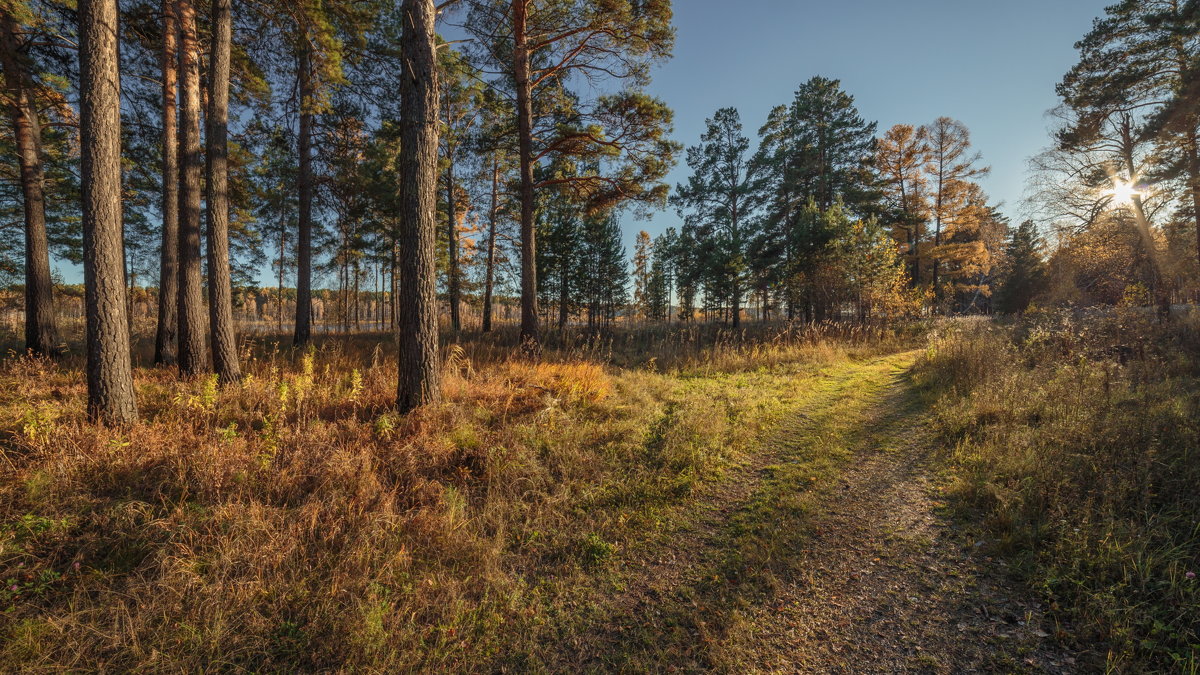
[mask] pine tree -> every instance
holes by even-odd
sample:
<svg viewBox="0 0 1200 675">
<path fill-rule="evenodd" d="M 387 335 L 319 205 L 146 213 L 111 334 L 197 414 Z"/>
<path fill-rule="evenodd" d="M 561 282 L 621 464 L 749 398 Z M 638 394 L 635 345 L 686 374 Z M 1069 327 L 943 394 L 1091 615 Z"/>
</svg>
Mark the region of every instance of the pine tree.
<svg viewBox="0 0 1200 675">
<path fill-rule="evenodd" d="M 874 159 L 876 124 L 861 119 L 852 96 L 842 90 L 838 81 L 816 76 L 799 87 L 790 105 L 773 108 L 759 134 L 760 144 L 754 160 L 757 177 L 755 185 L 756 200 L 763 206 L 763 218 L 755 241 L 752 265 L 760 292 L 772 286 L 780 286 L 789 319 L 794 317 L 800 304 L 804 304 L 806 313 L 813 309 L 798 286 L 805 274 L 815 271 L 804 267 L 815 262 L 805 253 L 823 246 L 821 229 L 812 229 L 807 207 L 811 201 L 819 209 L 829 209 L 839 202 L 860 216 L 877 213 L 879 196 L 871 165 Z"/>
<path fill-rule="evenodd" d="M 479 82 L 479 76 L 459 52 L 451 49 L 442 52 L 440 57 L 441 107 L 441 118 L 443 122 L 442 155 L 445 165 L 446 193 L 447 291 L 452 331 L 461 331 L 461 301 L 463 278 L 460 261 L 460 243 L 459 232 L 466 209 L 459 209 L 460 191 L 455 172 L 461 150 L 467 144 L 480 112 L 482 92 Z"/>
<path fill-rule="evenodd" d="M 640 92 L 649 79 L 649 64 L 669 56 L 674 38 L 669 0 L 627 0 L 567 2 L 560 0 L 474 0 L 467 28 L 480 46 L 479 58 L 504 74 L 503 84 L 511 85 L 516 103 L 516 132 L 519 160 L 519 182 L 522 297 L 521 338 L 530 351 L 538 350 L 535 208 L 537 191 L 567 181 L 588 203 L 590 212 L 599 213 L 628 202 L 656 204 L 664 201 L 667 189 L 662 181 L 678 148 L 668 138 L 672 114 L 663 103 Z M 564 85 L 576 73 L 602 73 L 627 85 L 620 93 L 600 95 L 587 106 L 574 106 L 571 122 L 563 125 L 561 108 L 545 105 L 547 95 L 559 97 Z M 539 183 L 535 179 L 535 165 L 545 158 L 562 157 L 607 168 Z"/>
<path fill-rule="evenodd" d="M 434 26 L 436 10 L 433 0 L 403 0 L 404 27 L 401 47 L 408 67 L 401 75 L 400 93 L 402 105 L 399 169 L 403 177 L 399 194 L 400 244 L 402 255 L 400 267 L 399 330 L 399 378 L 397 408 L 404 413 L 440 399 L 440 366 L 438 336 L 435 255 L 439 91 Z"/>
<path fill-rule="evenodd" d="M 620 308 L 626 304 L 628 295 L 627 282 L 628 277 L 626 255 L 622 243 L 622 233 L 618 220 L 610 213 L 606 216 L 585 218 L 582 223 L 580 258 L 580 268 L 577 303 L 585 309 L 589 329 L 595 329 L 609 325 L 616 317 Z"/>
<path fill-rule="evenodd" d="M 516 152 L 511 133 L 512 117 L 507 111 L 499 93 L 493 88 L 486 88 L 479 99 L 481 120 L 472 143 L 473 148 L 485 165 L 485 179 L 489 196 L 487 201 L 486 232 L 482 308 L 482 332 L 492 331 L 494 297 L 497 279 L 497 267 L 502 253 L 498 240 L 501 233 L 501 220 L 511 199 L 504 193 L 508 192 L 505 182 L 516 162 Z"/>
<path fill-rule="evenodd" d="M 850 222 L 841 212 L 843 222 L 832 228 L 840 234 L 835 244 L 839 260 L 837 265 L 845 280 L 844 299 L 857 306 L 857 319 L 866 320 L 877 314 L 903 314 L 908 308 L 906 289 L 908 282 L 904 261 L 891 236 L 874 217 Z"/>
<path fill-rule="evenodd" d="M 298 165 L 296 187 L 298 202 L 296 249 L 297 270 L 296 279 L 297 295 L 293 343 L 299 347 L 311 341 L 313 313 L 314 240 L 319 238 L 318 224 L 314 217 L 320 158 L 314 154 L 314 146 L 322 117 L 329 112 L 333 94 L 346 83 L 344 67 L 349 44 L 359 44 L 372 24 L 374 4 L 334 0 L 321 2 L 296 2 L 289 11 L 274 15 L 293 63 L 297 98 L 297 138 Z"/>
<path fill-rule="evenodd" d="M 1004 253 L 1004 260 L 1000 276 L 1001 280 L 996 295 L 996 306 L 999 311 L 1011 314 L 1023 313 L 1042 289 L 1046 279 L 1046 265 L 1043 258 L 1043 240 L 1033 220 L 1027 220 L 1011 232 Z"/>
<path fill-rule="evenodd" d="M 179 241 L 178 334 L 179 348 L 178 361 L 181 374 L 186 377 L 200 375 L 206 368 L 206 353 L 201 267 L 201 205 L 202 177 L 204 162 L 200 139 L 201 93 L 199 62 L 201 58 L 195 6 L 191 0 L 177 0 L 176 11 L 180 29 L 179 50 L 180 99 L 179 150 L 180 172 Z"/>
<path fill-rule="evenodd" d="M 739 114 L 735 108 L 723 108 L 709 119 L 700 144 L 687 150 L 687 164 L 693 172 L 687 183 L 678 186 L 672 201 L 685 219 L 685 226 L 701 246 L 703 272 L 715 293 L 725 295 L 730 307 L 733 328 L 739 327 L 745 276 L 747 271 L 747 248 L 753 237 L 754 207 L 753 197 L 754 179 L 749 149 L 749 140 L 743 134 Z"/>
<path fill-rule="evenodd" d="M 209 318 L 214 370 L 222 383 L 235 382 L 241 378 L 232 308 L 232 288 L 229 243 L 229 217 L 230 213 L 229 184 L 228 129 L 232 17 L 230 0 L 212 0 L 212 42 L 209 62 L 206 169 Z"/>
<path fill-rule="evenodd" d="M 178 65 L 177 41 L 178 31 L 175 0 L 162 0 L 162 45 L 160 61 L 162 84 L 162 160 L 161 225 L 158 314 L 154 358 L 156 365 L 175 365 L 178 356 L 179 234 L 179 183 L 177 110 L 176 106 Z"/>
<path fill-rule="evenodd" d="M 80 121 L 82 204 L 84 235 L 84 269 L 86 296 L 88 413 L 94 419 L 110 424 L 129 424 L 137 418 L 137 411 L 130 354 L 130 340 L 122 257 L 120 106 L 120 84 L 117 35 L 118 13 L 116 0 L 80 0 L 79 5 L 80 64 Z"/>
<path fill-rule="evenodd" d="M 553 306 L 558 308 L 557 324 L 560 331 L 566 327 L 577 293 L 581 230 L 580 207 L 568 189 L 562 188 L 545 191 L 540 195 L 538 213 L 538 238 L 541 243 L 537 253 L 537 275 L 542 306 L 548 308 Z M 543 172 L 563 176 L 573 174 L 574 167 L 560 163 L 543 168 L 539 173 L 539 179 Z"/>
<path fill-rule="evenodd" d="M 1136 138 L 1152 140 L 1157 148 L 1144 172 L 1133 166 L 1132 158 L 1124 158 L 1122 171 L 1130 181 L 1150 179 L 1180 182 L 1184 199 L 1180 209 L 1196 226 L 1196 255 L 1200 257 L 1200 115 L 1195 104 L 1199 97 L 1195 36 L 1200 33 L 1200 5 L 1182 0 L 1121 0 L 1106 8 L 1104 17 L 1096 20 L 1091 31 L 1076 44 L 1081 59 L 1064 77 L 1058 89 L 1060 97 L 1080 115 L 1078 126 L 1070 130 L 1075 138 L 1085 140 L 1096 135 L 1106 125 L 1129 123 Z M 1144 234 L 1144 245 L 1153 246 Z"/>
<path fill-rule="evenodd" d="M 47 234 L 41 122 L 36 103 L 37 91 L 27 50 L 21 43 L 17 25 L 23 13 L 28 21 L 33 21 L 30 8 L 19 2 L 0 6 L 0 66 L 3 70 L 7 106 L 12 126 L 22 195 L 24 223 L 25 319 L 25 349 L 35 355 L 52 355 L 58 350 Z"/>
<path fill-rule="evenodd" d="M 634 290 L 633 301 L 635 311 L 638 317 L 645 318 L 650 315 L 650 302 L 648 296 L 651 271 L 650 271 L 653 248 L 650 236 L 646 231 L 640 231 L 637 235 L 633 260 Z"/>
<path fill-rule="evenodd" d="M 876 123 L 868 123 L 859 115 L 852 96 L 841 89 L 840 81 L 817 76 L 799 87 L 789 107 L 773 114 L 763 132 L 766 155 L 777 172 L 776 181 L 790 186 L 791 208 L 799 208 L 811 197 L 821 209 L 828 209 L 839 199 L 855 213 L 871 211 L 876 196 L 870 169 L 874 154 Z"/>
<path fill-rule="evenodd" d="M 669 321 L 670 315 L 671 288 L 670 277 L 670 248 L 673 243 L 668 235 L 664 234 L 654 239 L 651 248 L 653 252 L 645 284 L 644 300 L 646 317 L 653 321 L 658 322 Z"/>
</svg>

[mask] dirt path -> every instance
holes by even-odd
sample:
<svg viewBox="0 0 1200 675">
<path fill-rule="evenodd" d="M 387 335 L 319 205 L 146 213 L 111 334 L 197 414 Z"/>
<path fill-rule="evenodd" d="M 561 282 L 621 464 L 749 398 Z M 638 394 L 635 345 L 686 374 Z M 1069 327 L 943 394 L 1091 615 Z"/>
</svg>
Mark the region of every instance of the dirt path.
<svg viewBox="0 0 1200 675">
<path fill-rule="evenodd" d="M 983 555 L 987 547 L 954 527 L 938 498 L 921 408 L 905 375 L 913 354 L 842 367 L 813 385 L 813 395 L 784 424 L 764 450 L 695 499 L 690 516 L 630 557 L 590 629 L 570 640 L 580 668 L 591 671 L 892 673 L 897 672 L 1074 672 L 1074 660 L 1057 645 L 1036 601 L 1004 575 L 1002 564 Z"/>
</svg>

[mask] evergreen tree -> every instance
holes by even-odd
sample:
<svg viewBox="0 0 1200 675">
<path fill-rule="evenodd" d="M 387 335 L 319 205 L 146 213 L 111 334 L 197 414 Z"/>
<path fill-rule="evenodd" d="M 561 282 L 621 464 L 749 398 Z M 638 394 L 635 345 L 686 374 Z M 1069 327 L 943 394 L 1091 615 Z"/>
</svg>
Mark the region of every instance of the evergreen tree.
<svg viewBox="0 0 1200 675">
<path fill-rule="evenodd" d="M 1130 126 L 1132 139 L 1152 142 L 1156 149 L 1146 167 L 1136 167 L 1132 156 L 1125 157 L 1120 168 L 1130 182 L 1145 179 L 1181 182 L 1183 199 L 1180 210 L 1195 225 L 1200 223 L 1200 113 L 1195 105 L 1200 88 L 1197 79 L 1197 55 L 1200 51 L 1200 5 L 1182 0 L 1121 0 L 1106 8 L 1104 17 L 1096 20 L 1091 31 L 1076 44 L 1081 59 L 1064 77 L 1057 90 L 1066 103 L 1079 114 L 1078 122 L 1063 139 L 1081 144 L 1103 132 L 1104 126 Z M 1200 227 L 1196 227 L 1196 254 L 1200 257 Z"/>
<path fill-rule="evenodd" d="M 482 326 L 483 333 L 491 331 L 493 322 L 493 308 L 498 265 L 503 252 L 498 239 L 501 233 L 501 221 L 509 201 L 506 197 L 504 180 L 514 165 L 516 152 L 509 140 L 512 135 L 508 127 L 511 116 L 506 115 L 499 95 L 492 89 L 486 89 L 480 99 L 482 121 L 473 142 L 474 147 L 483 160 L 488 193 L 484 250 Z"/>
<path fill-rule="evenodd" d="M 207 366 L 201 264 L 201 198 L 204 161 L 200 135 L 201 115 L 200 48 L 196 9 L 191 0 L 176 0 L 176 14 L 179 25 L 178 62 L 180 95 L 179 148 L 178 152 L 180 168 L 179 192 L 178 285 L 178 362 L 181 375 L 189 377 L 201 374 Z"/>
<path fill-rule="evenodd" d="M 179 275 L 178 261 L 179 249 L 179 183 L 177 109 L 178 55 L 177 51 L 178 31 L 175 0 L 163 0 L 161 7 L 162 19 L 162 45 L 160 55 L 162 110 L 161 152 L 162 182 L 160 209 L 161 222 L 158 312 L 154 358 L 154 363 L 160 365 L 175 365 L 178 355 L 178 315 Z"/>
<path fill-rule="evenodd" d="M 615 217 L 611 215 L 585 218 L 582 223 L 578 303 L 585 310 L 589 328 L 594 329 L 610 324 L 628 300 L 626 255 L 622 242 L 621 228 Z"/>
<path fill-rule="evenodd" d="M 461 331 L 460 309 L 463 280 L 460 257 L 460 231 L 466 208 L 459 208 L 462 195 L 456 176 L 456 165 L 461 162 L 460 151 L 469 141 L 474 126 L 480 113 L 482 92 L 478 74 L 457 50 L 449 49 L 440 52 L 441 118 L 443 123 L 442 154 L 446 184 L 445 203 L 447 262 L 446 269 L 447 291 L 452 331 Z"/>
<path fill-rule="evenodd" d="M 294 345 L 304 345 L 310 341 L 312 328 L 313 245 L 317 224 L 314 220 L 320 158 L 313 153 L 322 116 L 330 111 L 334 93 L 346 83 L 345 63 L 351 47 L 360 46 L 378 14 L 375 3 L 336 0 L 323 2 L 298 2 L 288 5 L 289 11 L 274 14 L 286 49 L 293 59 L 298 111 L 297 138 L 298 164 L 296 189 L 298 196 L 298 232 L 296 240 L 297 291 Z"/>
<path fill-rule="evenodd" d="M 772 171 L 772 182 L 792 197 L 780 206 L 800 209 L 811 197 L 821 209 L 828 209 L 839 199 L 855 213 L 872 213 L 877 195 L 870 169 L 874 156 L 876 123 L 863 120 L 854 104 L 854 97 L 841 89 L 839 81 L 817 76 L 799 87 L 790 106 L 773 111 L 762 131 L 762 158 Z"/>
<path fill-rule="evenodd" d="M 439 90 L 438 85 L 434 26 L 436 10 L 433 0 L 403 0 L 404 26 L 402 48 L 407 67 L 401 75 L 400 93 L 402 105 L 399 169 L 403 177 L 399 198 L 400 249 L 399 348 L 400 357 L 397 408 L 403 413 L 438 400 L 441 394 L 437 312 L 435 254 Z"/>
<path fill-rule="evenodd" d="M 754 207 L 754 175 L 749 153 L 749 140 L 743 134 L 739 114 L 735 108 L 723 108 L 709 119 L 700 144 L 687 150 L 687 164 L 693 173 L 686 184 L 680 184 L 671 200 L 685 220 L 685 227 L 700 246 L 702 277 L 708 284 L 710 298 L 720 297 L 729 303 L 734 329 L 740 325 L 741 304 L 747 267 L 748 246 L 753 239 Z"/>
<path fill-rule="evenodd" d="M 1033 220 L 1026 220 L 1018 227 L 1012 230 L 1005 248 L 1000 282 L 996 295 L 996 306 L 999 311 L 1011 314 L 1023 313 L 1042 289 L 1046 280 L 1046 264 L 1043 258 L 1043 241 Z"/>
<path fill-rule="evenodd" d="M 84 231 L 84 267 L 86 295 L 88 412 L 93 419 L 112 424 L 131 424 L 138 417 L 132 374 L 129 327 L 122 264 L 121 180 L 120 163 L 120 83 L 117 35 L 118 14 L 116 0 L 82 0 L 79 5 L 80 63 L 80 117 L 82 208 Z"/>
<path fill-rule="evenodd" d="M 545 191 L 540 196 L 538 214 L 538 237 L 542 244 L 537 251 L 539 294 L 542 299 L 541 306 L 558 310 L 557 325 L 560 330 L 566 327 L 577 295 L 578 277 L 582 225 L 579 215 L 580 211 L 578 203 L 573 200 L 569 189 L 561 188 Z M 553 165 L 545 169 L 565 176 L 572 172 L 573 168 Z"/>
<path fill-rule="evenodd" d="M 669 0 L 473 0 L 466 28 L 479 45 L 478 60 L 504 76 L 497 84 L 511 87 L 516 104 L 516 135 L 519 158 L 520 235 L 522 268 L 522 339 L 533 352 L 538 349 L 535 208 L 537 191 L 567 181 L 596 214 L 628 202 L 654 204 L 663 202 L 668 187 L 660 182 L 670 167 L 678 147 L 668 139 L 673 114 L 662 102 L 641 92 L 649 80 L 649 65 L 670 56 L 674 38 Z M 627 84 L 618 94 L 603 94 L 573 107 L 565 124 L 562 110 L 545 104 L 546 95 L 564 100 L 560 93 L 573 77 L 601 73 Z M 543 158 L 570 158 L 597 168 L 548 182 L 535 181 L 535 167 Z"/>
<path fill-rule="evenodd" d="M 877 213 L 879 196 L 871 165 L 874 160 L 876 124 L 864 121 L 855 107 L 853 97 L 840 88 L 840 82 L 815 76 L 798 89 L 791 104 L 774 108 L 759 133 L 760 145 L 754 160 L 757 177 L 755 184 L 756 200 L 763 205 L 763 217 L 755 242 L 752 263 L 756 284 L 762 292 L 773 286 L 780 286 L 789 318 L 794 318 L 803 293 L 796 285 L 806 271 L 803 266 L 814 262 L 804 253 L 823 246 L 822 231 L 808 227 L 813 223 L 806 211 L 809 201 L 825 211 L 838 202 L 858 215 Z M 818 237 L 806 242 L 808 236 Z"/>
<path fill-rule="evenodd" d="M 636 237 L 633 265 L 634 290 L 633 299 L 634 311 L 639 318 L 647 318 L 650 314 L 650 304 L 648 293 L 650 282 L 653 247 L 650 236 L 646 231 L 640 231 Z"/>
<path fill-rule="evenodd" d="M 906 293 L 908 282 L 904 261 L 889 232 L 873 217 L 844 223 L 835 228 L 840 234 L 837 244 L 840 260 L 839 265 L 846 278 L 845 299 L 857 306 L 857 319 L 866 320 L 877 314 L 889 314 L 894 315 L 905 312 L 908 308 Z"/>
<path fill-rule="evenodd" d="M 12 126 L 23 203 L 25 295 L 25 349 L 35 355 L 51 355 L 57 351 L 57 330 L 54 313 L 45 202 L 45 176 L 42 154 L 42 126 L 37 104 L 42 87 L 36 81 L 27 43 L 33 38 L 21 39 L 21 27 L 38 21 L 32 9 L 23 2 L 13 2 L 0 5 L 0 65 L 4 76 L 5 100 Z"/>
<path fill-rule="evenodd" d="M 229 242 L 230 201 L 229 192 L 229 146 L 228 139 L 232 36 L 231 0 L 211 0 L 212 41 L 209 61 L 206 170 L 207 207 L 208 285 L 211 347 L 214 369 L 222 383 L 232 383 L 241 378 L 232 307 L 233 300 Z"/>
<path fill-rule="evenodd" d="M 670 255 L 674 264 L 675 280 L 679 305 L 679 319 L 684 322 L 689 322 L 695 319 L 696 301 L 702 274 L 701 262 L 703 258 L 694 229 L 686 226 L 680 232 Z"/>
<path fill-rule="evenodd" d="M 670 317 L 671 288 L 670 273 L 670 250 L 672 242 L 668 235 L 664 234 L 654 239 L 651 247 L 653 251 L 649 268 L 645 281 L 644 302 L 645 306 L 645 315 L 652 321 L 658 322 L 669 321 Z"/>
</svg>

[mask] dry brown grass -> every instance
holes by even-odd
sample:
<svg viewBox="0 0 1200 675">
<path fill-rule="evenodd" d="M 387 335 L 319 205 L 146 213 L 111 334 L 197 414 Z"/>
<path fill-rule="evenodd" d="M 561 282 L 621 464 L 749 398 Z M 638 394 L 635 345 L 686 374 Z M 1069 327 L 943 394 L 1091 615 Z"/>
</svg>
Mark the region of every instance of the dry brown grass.
<svg viewBox="0 0 1200 675">
<path fill-rule="evenodd" d="M 1041 591 L 1064 623 L 1061 638 L 1073 641 L 1091 657 L 1090 668 L 1114 672 L 1200 672 L 1200 507 L 1200 339 L 1200 323 L 1193 315 L 1163 327 L 1136 310 L 1094 314 L 1043 313 L 1006 325 L 985 324 L 936 336 L 919 369 L 919 376 L 938 396 L 935 428 L 949 444 L 950 495 L 970 521 L 981 523 L 993 551 L 1003 554 Z"/>
<path fill-rule="evenodd" d="M 603 568 L 625 540 L 652 526 L 660 509 L 687 497 L 696 482 L 716 476 L 735 454 L 749 450 L 771 419 L 773 389 L 748 385 L 732 373 L 771 365 L 779 382 L 853 353 L 892 349 L 893 342 L 864 335 L 841 346 L 824 333 L 757 343 L 747 334 L 681 348 L 683 337 L 610 337 L 584 346 L 563 340 L 538 364 L 513 359 L 504 342 L 473 335 L 448 348 L 445 401 L 405 417 L 393 413 L 395 358 L 388 346 L 370 337 L 328 338 L 314 352 L 294 353 L 267 342 L 246 345 L 243 383 L 220 390 L 212 378 L 180 383 L 172 370 L 139 368 L 136 377 L 143 421 L 122 431 L 99 428 L 83 419 L 84 384 L 76 358 L 57 364 L 13 356 L 0 363 L 0 652 L 0 662 L 21 670 L 468 670 L 535 668 L 560 622 L 560 599 Z M 631 349 L 657 345 L 662 358 L 622 351 L 621 340 Z"/>
</svg>

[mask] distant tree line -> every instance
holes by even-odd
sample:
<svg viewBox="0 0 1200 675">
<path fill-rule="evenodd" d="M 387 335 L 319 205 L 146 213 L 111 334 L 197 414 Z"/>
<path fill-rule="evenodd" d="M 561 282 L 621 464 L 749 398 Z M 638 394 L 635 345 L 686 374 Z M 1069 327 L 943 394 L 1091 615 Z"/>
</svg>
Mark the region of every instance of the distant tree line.
<svg viewBox="0 0 1200 675">
<path fill-rule="evenodd" d="M 644 321 L 869 319 L 924 313 L 1020 311 L 1037 302 L 1136 302 L 1141 293 L 1162 306 L 1195 290 L 1200 262 L 1200 169 L 1196 2 L 1119 1 L 1079 44 L 1080 62 L 1063 78 L 1054 146 L 1035 160 L 1030 222 L 1013 229 L 977 182 L 987 173 L 963 123 L 947 118 L 877 132 L 836 80 L 814 76 L 767 116 L 752 143 L 735 108 L 718 109 L 683 157 L 691 175 L 672 192 L 663 180 L 680 156 L 669 107 L 645 93 L 652 65 L 670 57 L 674 39 L 670 0 L 545 0 L 276 1 L 15 0 L 0 7 L 0 89 L 11 129 L 0 146 L 0 279 L 21 280 L 27 349 L 50 356 L 60 349 L 50 259 L 83 264 L 90 372 L 96 415 L 121 421 L 135 414 L 128 365 L 131 288 L 156 288 L 156 362 L 189 377 L 212 371 L 225 383 L 239 378 L 233 306 L 264 269 L 271 270 L 279 309 L 292 288 L 290 328 L 298 347 L 312 340 L 315 297 L 334 287 L 343 326 L 364 294 L 385 298 L 402 343 L 401 408 L 435 399 L 438 310 L 444 306 L 452 332 L 464 329 L 465 302 L 477 307 L 482 331 L 493 330 L 498 298 L 518 298 L 522 346 L 536 356 L 543 325 L 602 327 L 620 318 Z M 631 260 L 622 244 L 621 219 L 669 206 L 681 221 L 655 238 L 640 235 Z M 434 32 L 438 17 L 457 39 L 447 42 Z"/>
</svg>

